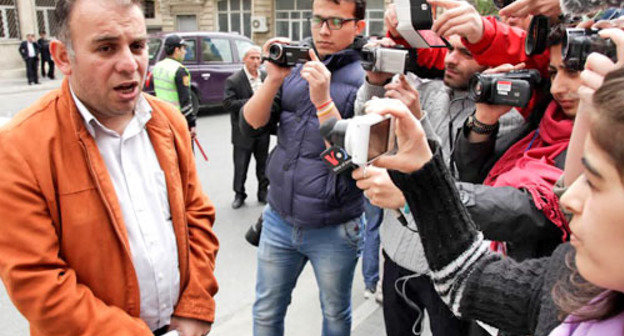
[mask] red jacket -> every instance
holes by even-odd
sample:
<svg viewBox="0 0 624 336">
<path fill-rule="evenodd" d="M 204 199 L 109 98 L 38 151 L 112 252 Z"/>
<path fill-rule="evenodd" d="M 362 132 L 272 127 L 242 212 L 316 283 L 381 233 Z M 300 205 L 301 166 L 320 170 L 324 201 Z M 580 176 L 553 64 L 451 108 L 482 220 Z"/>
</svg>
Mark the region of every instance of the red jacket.
<svg viewBox="0 0 624 336">
<path fill-rule="evenodd" d="M 112 182 L 94 139 L 89 134 L 71 96 L 66 78 L 61 89 L 51 92 L 17 115 L 0 130 L 0 219 L 0 275 L 14 304 L 30 323 L 31 334 L 43 336 L 110 335 L 122 336 L 153 335 L 148 327 L 140 318 L 140 295 L 123 217 Z M 217 287 L 214 271 L 218 242 L 212 230 L 215 213 L 213 205 L 201 190 L 191 146 L 191 140 L 183 116 L 170 105 L 150 96 L 146 96 L 152 108 L 152 117 L 146 127 L 166 179 L 173 227 L 177 241 L 180 276 L 180 296 L 173 315 L 213 322 L 215 309 L 214 297 Z"/>
</svg>

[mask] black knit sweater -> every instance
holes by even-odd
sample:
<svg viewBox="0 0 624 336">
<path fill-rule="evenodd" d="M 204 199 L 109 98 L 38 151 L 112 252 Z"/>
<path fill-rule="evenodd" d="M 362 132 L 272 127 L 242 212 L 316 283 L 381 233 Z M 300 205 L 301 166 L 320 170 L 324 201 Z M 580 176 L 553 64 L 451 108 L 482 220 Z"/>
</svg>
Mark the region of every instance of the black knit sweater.
<svg viewBox="0 0 624 336">
<path fill-rule="evenodd" d="M 478 320 L 511 334 L 546 336 L 562 322 L 558 318 L 558 311 L 551 297 L 551 290 L 558 280 L 570 275 L 571 271 L 565 265 L 565 256 L 574 251 L 569 244 L 563 244 L 549 257 L 529 260 L 519 263 L 491 251 L 461 201 L 453 180 L 444 163 L 439 150 L 435 150 L 434 158 L 421 169 L 411 174 L 390 172 L 393 181 L 403 192 L 417 223 L 436 289 L 445 302 L 457 316 L 467 319 Z"/>
</svg>

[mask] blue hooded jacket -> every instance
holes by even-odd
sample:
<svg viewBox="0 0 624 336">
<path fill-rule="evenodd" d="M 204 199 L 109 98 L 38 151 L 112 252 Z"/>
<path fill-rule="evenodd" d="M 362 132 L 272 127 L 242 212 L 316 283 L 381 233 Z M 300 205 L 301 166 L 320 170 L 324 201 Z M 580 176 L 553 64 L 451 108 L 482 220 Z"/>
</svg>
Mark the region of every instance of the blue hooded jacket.
<svg viewBox="0 0 624 336">
<path fill-rule="evenodd" d="M 327 148 L 319 132 L 319 122 L 316 116 L 316 109 L 309 97 L 309 84 L 300 76 L 301 64 L 293 68 L 290 75 L 286 78 L 275 100 L 269 125 L 254 131 L 241 114 L 240 125 L 243 133 L 251 136 L 277 127 L 277 145 L 270 155 L 267 164 L 267 173 L 270 183 L 268 201 L 272 208 L 286 221 L 297 227 L 319 227 L 339 224 L 360 216 L 363 211 L 362 194 L 349 174 L 333 175 L 319 156 Z M 359 53 L 353 49 L 345 49 L 326 58 L 323 62 L 332 74 L 330 90 L 330 94 L 343 119 L 353 117 L 356 94 L 365 77 L 360 61 Z"/>
</svg>

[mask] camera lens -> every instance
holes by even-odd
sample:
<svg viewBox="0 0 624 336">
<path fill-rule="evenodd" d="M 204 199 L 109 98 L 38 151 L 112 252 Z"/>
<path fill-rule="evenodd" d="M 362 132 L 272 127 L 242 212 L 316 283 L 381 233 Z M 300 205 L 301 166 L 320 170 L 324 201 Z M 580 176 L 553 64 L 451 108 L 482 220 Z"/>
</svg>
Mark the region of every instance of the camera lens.
<svg viewBox="0 0 624 336">
<path fill-rule="evenodd" d="M 480 74 L 476 74 L 471 77 L 469 84 L 469 93 L 471 98 L 476 102 L 481 102 L 483 99 L 485 87 L 484 79 Z"/>
<path fill-rule="evenodd" d="M 283 53 L 283 46 L 280 44 L 275 43 L 277 44 L 272 44 L 269 48 L 269 58 L 275 60 L 277 60 L 281 58 Z"/>
</svg>

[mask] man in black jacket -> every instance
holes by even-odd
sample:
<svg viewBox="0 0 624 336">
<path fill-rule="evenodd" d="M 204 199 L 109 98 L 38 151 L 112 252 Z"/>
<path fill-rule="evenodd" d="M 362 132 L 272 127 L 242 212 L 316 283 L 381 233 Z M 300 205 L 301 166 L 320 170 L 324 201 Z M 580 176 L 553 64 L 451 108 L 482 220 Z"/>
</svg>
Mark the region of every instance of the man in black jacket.
<svg viewBox="0 0 624 336">
<path fill-rule="evenodd" d="M 27 40 L 21 43 L 19 49 L 18 49 L 26 65 L 26 70 L 28 82 L 29 85 L 32 85 L 32 83 L 39 84 L 37 70 L 38 60 L 38 56 L 40 53 L 40 46 L 36 43 L 34 34 L 27 34 L 26 36 Z"/>
<path fill-rule="evenodd" d="M 243 58 L 244 68 L 235 73 L 226 80 L 225 88 L 224 107 L 231 115 L 232 137 L 234 165 L 234 190 L 236 194 L 232 205 L 234 209 L 240 208 L 247 196 L 245 192 L 245 184 L 248 168 L 252 153 L 256 161 L 256 174 L 258 181 L 258 201 L 266 204 L 267 192 L 269 182 L 265 174 L 265 170 L 269 144 L 269 132 L 257 138 L 247 137 L 240 132 L 239 123 L 239 113 L 241 108 L 248 100 L 262 83 L 267 75 L 258 69 L 261 63 L 261 49 L 254 46 L 247 50 Z"/>
<path fill-rule="evenodd" d="M 36 41 L 40 49 L 41 55 L 41 73 L 42 77 L 46 77 L 45 64 L 48 63 L 48 70 L 47 74 L 50 79 L 55 79 L 54 71 L 55 73 L 55 65 L 50 53 L 49 46 L 50 41 L 46 37 L 46 32 L 42 31 L 40 34 L 40 39 Z"/>
</svg>

